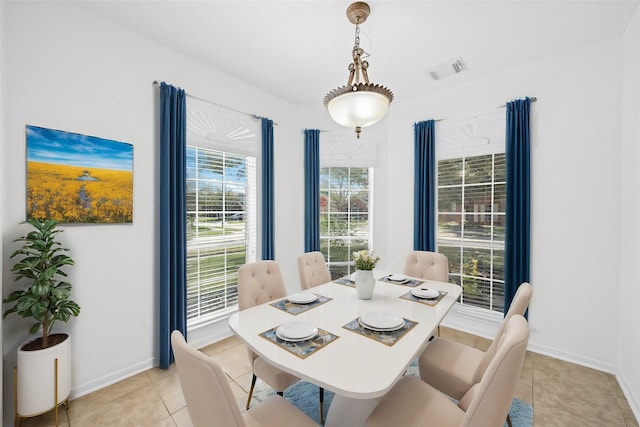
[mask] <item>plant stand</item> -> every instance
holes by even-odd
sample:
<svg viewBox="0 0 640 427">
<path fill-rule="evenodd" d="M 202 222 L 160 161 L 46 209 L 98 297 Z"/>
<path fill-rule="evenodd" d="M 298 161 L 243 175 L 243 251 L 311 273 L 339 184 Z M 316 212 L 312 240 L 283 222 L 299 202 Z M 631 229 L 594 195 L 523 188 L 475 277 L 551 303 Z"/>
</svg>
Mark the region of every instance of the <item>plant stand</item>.
<svg viewBox="0 0 640 427">
<path fill-rule="evenodd" d="M 53 345 L 43 349 L 28 349 L 29 345 L 34 343 L 38 340 L 27 341 L 18 348 L 17 359 L 17 365 L 14 371 L 14 425 L 20 419 L 38 416 L 55 410 L 56 427 L 58 423 L 58 407 L 63 403 L 68 410 L 68 401 L 71 390 L 71 340 L 68 333 L 49 335 L 50 339 L 54 338 L 62 340 Z"/>
<path fill-rule="evenodd" d="M 18 386 L 18 368 L 14 366 L 14 425 L 17 426 L 21 424 L 23 419 L 35 417 L 41 415 L 55 409 L 55 426 L 59 426 L 58 415 L 58 409 L 60 405 L 64 405 L 68 420 L 69 401 L 67 397 L 63 402 L 56 404 L 51 408 L 41 413 L 25 416 L 18 414 L 18 394 L 17 390 Z M 59 401 L 58 400 L 58 360 L 56 357 L 54 366 L 55 374 L 55 402 Z"/>
</svg>

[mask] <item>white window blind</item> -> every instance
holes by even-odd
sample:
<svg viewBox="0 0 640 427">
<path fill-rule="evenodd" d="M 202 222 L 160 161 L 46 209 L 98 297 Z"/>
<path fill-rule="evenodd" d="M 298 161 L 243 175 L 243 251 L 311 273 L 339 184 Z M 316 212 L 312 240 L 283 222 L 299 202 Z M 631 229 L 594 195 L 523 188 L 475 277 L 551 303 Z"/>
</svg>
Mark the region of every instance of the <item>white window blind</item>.
<svg viewBox="0 0 640 427">
<path fill-rule="evenodd" d="M 217 108 L 202 102 L 188 98 L 186 191 L 187 209 L 187 315 L 189 326 L 237 310 L 237 271 L 244 263 L 255 261 L 256 253 L 256 156 L 259 127 L 252 119 L 226 112 L 222 113 Z"/>
<path fill-rule="evenodd" d="M 463 290 L 460 302 L 465 305 L 502 312 L 504 303 L 504 249 L 506 186 L 506 170 L 504 150 L 505 120 L 503 110 L 496 113 L 445 123 L 436 132 L 437 178 L 437 250 L 449 257 L 450 281 L 462 286 Z"/>
</svg>

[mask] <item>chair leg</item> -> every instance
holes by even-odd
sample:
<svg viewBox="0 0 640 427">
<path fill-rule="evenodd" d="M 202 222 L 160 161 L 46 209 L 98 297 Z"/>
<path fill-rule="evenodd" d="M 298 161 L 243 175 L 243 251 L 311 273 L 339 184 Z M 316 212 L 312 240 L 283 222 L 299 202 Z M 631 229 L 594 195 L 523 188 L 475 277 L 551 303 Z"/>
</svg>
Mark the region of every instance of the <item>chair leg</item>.
<svg viewBox="0 0 640 427">
<path fill-rule="evenodd" d="M 507 419 L 506 419 L 508 426 L 508 427 L 512 427 L 512 423 L 510 417 L 510 416 L 511 415 L 507 414 Z"/>
<path fill-rule="evenodd" d="M 249 410 L 251 398 L 252 398 L 252 393 L 253 393 L 257 377 L 254 373 L 252 380 L 249 393 L 248 394 L 248 398 L 246 404 L 246 410 Z"/>
<path fill-rule="evenodd" d="M 320 419 L 320 424 L 324 424 L 324 416 L 323 412 L 324 402 L 324 389 L 323 387 L 319 387 L 319 399 Z"/>
</svg>

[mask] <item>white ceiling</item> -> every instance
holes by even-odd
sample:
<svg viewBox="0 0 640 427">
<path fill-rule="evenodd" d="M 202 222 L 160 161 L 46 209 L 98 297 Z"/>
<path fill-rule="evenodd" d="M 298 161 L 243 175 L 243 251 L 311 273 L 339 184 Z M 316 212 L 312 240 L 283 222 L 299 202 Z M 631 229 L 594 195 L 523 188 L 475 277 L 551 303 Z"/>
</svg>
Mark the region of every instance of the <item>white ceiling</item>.
<svg viewBox="0 0 640 427">
<path fill-rule="evenodd" d="M 371 16 L 362 26 L 361 46 L 371 53 L 369 75 L 371 81 L 393 90 L 396 100 L 405 100 L 474 78 L 608 38 L 622 35 L 639 0 L 488 1 L 422 1 L 370 0 Z M 321 103 L 326 92 L 346 83 L 356 27 L 347 20 L 345 12 L 351 1 L 238 1 L 233 1 L 73 0 L 74 4 L 150 38 L 295 104 Z M 463 73 L 435 82 L 428 74 L 429 69 L 460 56 L 466 69 Z"/>
</svg>

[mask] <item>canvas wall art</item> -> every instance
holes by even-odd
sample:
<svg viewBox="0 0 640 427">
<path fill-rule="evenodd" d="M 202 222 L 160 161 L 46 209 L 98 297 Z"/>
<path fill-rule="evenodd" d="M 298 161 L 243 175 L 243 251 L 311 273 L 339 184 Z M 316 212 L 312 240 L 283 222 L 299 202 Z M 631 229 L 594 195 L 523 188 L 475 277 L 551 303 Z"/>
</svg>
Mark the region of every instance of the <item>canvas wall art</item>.
<svg viewBox="0 0 640 427">
<path fill-rule="evenodd" d="M 126 143 L 36 126 L 26 125 L 27 166 L 27 218 L 48 219 L 55 219 L 62 223 L 131 223 L 133 219 L 133 145 Z"/>
</svg>

